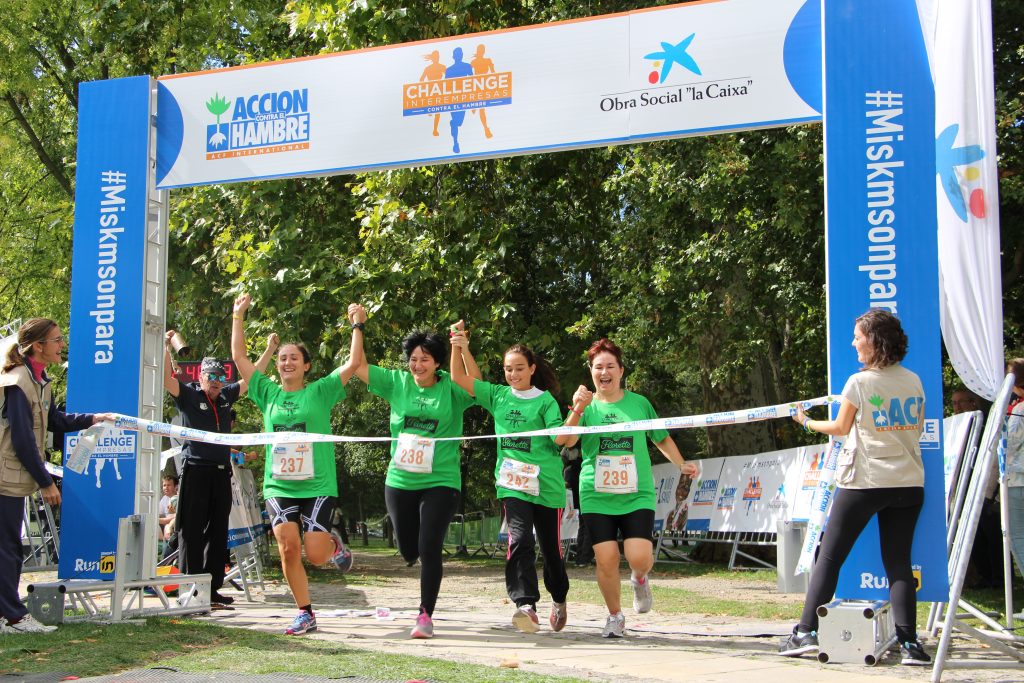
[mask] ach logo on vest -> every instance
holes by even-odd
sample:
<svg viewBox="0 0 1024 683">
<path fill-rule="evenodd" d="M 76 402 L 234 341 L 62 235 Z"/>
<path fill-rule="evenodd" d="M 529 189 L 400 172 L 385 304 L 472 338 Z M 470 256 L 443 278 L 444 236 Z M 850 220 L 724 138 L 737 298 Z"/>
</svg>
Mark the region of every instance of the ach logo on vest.
<svg viewBox="0 0 1024 683">
<path fill-rule="evenodd" d="M 891 398 L 888 403 L 888 408 L 884 408 L 886 400 L 874 393 L 867 401 L 873 406 L 872 417 L 876 431 L 890 431 L 913 430 L 918 429 L 921 421 L 924 399 L 919 396 L 912 396 L 902 400 L 898 397 Z"/>
</svg>

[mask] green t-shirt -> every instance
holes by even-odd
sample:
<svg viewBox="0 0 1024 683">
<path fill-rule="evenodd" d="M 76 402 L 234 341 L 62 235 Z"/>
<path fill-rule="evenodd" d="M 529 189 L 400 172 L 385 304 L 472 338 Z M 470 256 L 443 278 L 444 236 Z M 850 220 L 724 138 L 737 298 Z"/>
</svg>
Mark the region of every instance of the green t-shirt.
<svg viewBox="0 0 1024 683">
<path fill-rule="evenodd" d="M 620 515 L 643 509 L 656 510 L 656 497 L 647 442 L 648 434 L 654 442 L 663 440 L 669 434 L 664 429 L 648 432 L 643 431 L 585 434 L 581 436 L 581 449 L 583 460 L 580 477 L 581 512 Z M 614 403 L 606 403 L 595 399 L 586 408 L 580 422 L 581 426 L 593 426 L 614 424 L 658 417 L 649 401 L 645 397 L 625 390 L 623 398 Z M 637 491 L 633 493 L 617 493 L 597 492 L 594 487 L 595 463 L 599 455 L 621 456 L 631 454 L 635 457 L 637 472 Z"/>
<path fill-rule="evenodd" d="M 340 369 L 336 369 L 328 375 L 296 391 L 288 392 L 258 371 L 254 372 L 249 382 L 249 396 L 264 413 L 264 431 L 290 431 L 331 434 L 330 414 L 332 407 L 347 396 L 340 380 Z M 308 498 L 338 495 L 334 445 L 330 443 L 313 443 L 314 478 L 302 480 L 275 480 L 272 475 L 272 446 L 267 446 L 265 464 L 263 493 L 265 497 Z"/>
<path fill-rule="evenodd" d="M 512 497 L 551 508 L 560 509 L 565 506 L 566 498 L 560 453 L 551 437 L 501 437 L 505 434 L 562 426 L 562 417 L 556 401 L 550 393 L 545 390 L 533 398 L 522 398 L 515 395 L 509 386 L 474 380 L 474 392 L 478 403 L 495 417 L 497 460 L 495 470 L 496 482 L 500 479 L 502 463 L 507 458 L 539 466 L 539 494 L 535 496 L 525 492 L 496 485 L 497 498 Z"/>
<path fill-rule="evenodd" d="M 430 387 L 422 388 L 415 384 L 412 374 L 405 370 L 391 370 L 369 365 L 369 391 L 390 402 L 390 435 L 397 439 L 401 432 L 435 438 L 463 436 L 463 413 L 476 402 L 468 393 L 452 381 L 448 373 L 440 370 L 438 381 Z M 385 484 L 394 488 L 414 490 L 443 486 L 461 490 L 459 440 L 435 442 L 432 469 L 430 473 L 402 471 L 395 466 L 396 441 L 392 441 L 390 451 L 391 456 Z"/>
</svg>

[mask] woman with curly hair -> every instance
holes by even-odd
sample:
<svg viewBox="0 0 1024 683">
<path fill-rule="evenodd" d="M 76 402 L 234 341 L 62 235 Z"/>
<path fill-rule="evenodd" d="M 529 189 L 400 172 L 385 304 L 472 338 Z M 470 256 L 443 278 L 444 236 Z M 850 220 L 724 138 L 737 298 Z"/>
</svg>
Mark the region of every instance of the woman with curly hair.
<svg viewBox="0 0 1024 683">
<path fill-rule="evenodd" d="M 882 559 L 889 583 L 896 630 L 904 665 L 927 665 L 931 660 L 918 642 L 916 626 L 916 584 L 911 565 L 911 550 L 915 526 L 924 501 L 924 470 L 919 442 L 924 421 L 925 394 L 919 376 L 900 365 L 907 352 L 908 340 L 898 319 L 885 309 L 872 309 L 856 319 L 852 344 L 863 367 L 847 380 L 836 420 L 810 420 L 799 407 L 793 418 L 808 431 L 847 438 L 840 452 L 836 475 L 837 488 L 828 523 L 813 570 L 800 622 L 780 645 L 780 655 L 797 656 L 818 650 L 816 609 L 831 600 L 837 587 L 840 569 L 867 523 L 877 513 Z"/>
</svg>

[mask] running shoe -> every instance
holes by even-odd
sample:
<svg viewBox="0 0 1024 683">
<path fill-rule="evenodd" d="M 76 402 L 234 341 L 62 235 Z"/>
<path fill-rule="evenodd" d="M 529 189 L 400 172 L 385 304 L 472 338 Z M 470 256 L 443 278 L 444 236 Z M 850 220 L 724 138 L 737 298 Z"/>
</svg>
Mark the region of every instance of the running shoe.
<svg viewBox="0 0 1024 683">
<path fill-rule="evenodd" d="M 565 602 L 557 603 L 558 602 L 552 604 L 551 611 L 549 618 L 549 622 L 552 630 L 557 632 L 562 630 L 565 626 L 567 622 L 567 606 Z"/>
<path fill-rule="evenodd" d="M 57 630 L 57 626 L 45 625 L 36 620 L 31 614 L 27 614 L 16 622 L 5 621 L 2 632 L 6 634 L 43 633 L 50 633 Z"/>
<path fill-rule="evenodd" d="M 526 633 L 536 633 L 539 629 L 539 619 L 533 606 L 529 605 L 523 605 L 517 609 L 512 618 L 513 625 L 520 631 Z"/>
<path fill-rule="evenodd" d="M 650 583 L 650 577 L 648 576 L 640 580 L 633 576 L 631 580 L 634 595 L 633 602 L 634 610 L 638 613 L 645 613 L 650 611 L 652 607 L 653 599 Z"/>
<path fill-rule="evenodd" d="M 331 535 L 336 544 L 336 550 L 334 554 L 331 558 L 331 562 L 344 574 L 351 570 L 353 563 L 353 559 L 351 551 L 345 546 L 340 536 L 336 531 L 332 530 Z"/>
<path fill-rule="evenodd" d="M 798 627 L 794 627 L 792 633 L 781 641 L 779 648 L 779 654 L 783 656 L 798 657 L 804 654 L 818 651 L 819 647 L 817 633 L 813 631 L 809 633 L 798 633 Z"/>
<path fill-rule="evenodd" d="M 300 635 L 317 630 L 317 625 L 315 616 L 304 610 L 300 610 L 294 619 L 291 626 L 285 632 L 286 635 Z"/>
<path fill-rule="evenodd" d="M 431 617 L 426 612 L 421 610 L 415 625 L 412 630 L 410 636 L 415 639 L 428 639 L 433 637 L 433 623 Z"/>
<path fill-rule="evenodd" d="M 918 640 L 905 642 L 901 644 L 901 664 L 913 666 L 925 666 L 930 665 L 932 661 L 930 656 L 926 653 Z"/>
<path fill-rule="evenodd" d="M 625 619 L 623 614 L 620 610 L 618 613 L 609 615 L 602 631 L 602 637 L 607 638 L 623 638 L 625 635 Z"/>
</svg>

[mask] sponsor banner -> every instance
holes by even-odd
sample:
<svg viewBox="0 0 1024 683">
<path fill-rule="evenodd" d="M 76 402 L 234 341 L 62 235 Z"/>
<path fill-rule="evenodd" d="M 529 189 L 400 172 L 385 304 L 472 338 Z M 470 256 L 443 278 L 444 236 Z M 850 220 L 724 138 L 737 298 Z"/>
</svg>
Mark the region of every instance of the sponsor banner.
<svg viewBox="0 0 1024 683">
<path fill-rule="evenodd" d="M 778 521 L 787 519 L 793 501 L 792 492 L 786 489 L 786 474 L 791 461 L 796 458 L 796 449 L 749 456 L 736 456 L 727 458 L 720 476 L 719 490 L 720 494 L 713 511 L 710 526 L 711 531 L 760 532 L 776 532 Z"/>
<path fill-rule="evenodd" d="M 719 485 L 725 464 L 727 458 L 710 458 L 699 461 L 700 473 L 695 483 L 691 486 L 687 501 L 687 516 L 685 527 L 687 531 L 711 531 L 711 521 L 719 493 Z"/>
<path fill-rule="evenodd" d="M 679 500 L 666 526 L 673 529 L 684 527 L 689 531 L 740 532 L 776 532 L 778 521 L 803 521 L 808 519 L 813 492 L 802 491 L 802 486 L 813 480 L 815 491 L 818 483 L 819 463 L 823 463 L 826 444 L 789 449 L 755 455 L 714 458 L 696 461 L 702 471 L 684 493 L 678 492 Z"/>
<path fill-rule="evenodd" d="M 144 258 L 151 80 L 145 77 L 83 83 L 80 87 L 70 329 L 67 406 L 69 412 L 138 412 L 144 281 Z M 113 434 L 82 475 L 65 468 L 62 492 L 61 552 L 58 576 L 62 579 L 112 579 L 118 519 L 134 513 L 136 434 Z"/>
<path fill-rule="evenodd" d="M 810 509 L 807 515 L 807 527 L 795 574 L 808 573 L 813 566 L 820 537 L 826 525 L 835 490 L 835 479 L 839 453 L 844 443 L 844 439 L 831 439 L 823 456 L 824 460 L 816 486 L 811 496 Z"/>
<path fill-rule="evenodd" d="M 667 527 L 666 520 L 675 519 L 677 511 L 685 501 L 690 482 L 689 478 L 683 477 L 681 472 L 677 466 L 670 462 L 652 466 L 652 474 L 656 494 L 655 529 L 660 530 Z"/>
<path fill-rule="evenodd" d="M 948 503 L 950 491 L 966 448 L 972 425 L 976 412 L 959 414 L 948 417 L 943 420 L 944 447 L 943 452 L 945 495 Z"/>
<path fill-rule="evenodd" d="M 942 394 L 939 325 L 939 284 L 936 223 L 936 163 L 934 91 L 917 6 L 914 0 L 834 0 L 824 3 L 824 61 L 826 73 L 842 76 L 825 80 L 826 222 L 830 391 L 838 393 L 849 376 L 860 369 L 849 343 L 855 318 L 871 307 L 887 308 L 898 315 L 911 342 L 904 365 L 921 376 L 927 400 L 923 418 L 913 411 L 903 415 L 908 421 L 924 420 L 921 444 L 925 467 L 926 499 L 916 531 L 913 560 L 922 567 L 923 585 L 917 599 L 932 602 L 946 598 L 948 586 L 945 546 L 933 540 L 945 537 L 941 424 Z M 844 564 L 836 596 L 847 599 L 888 599 L 887 590 L 862 588 L 861 574 L 884 575 L 878 549 L 877 524 L 873 520 Z"/>
<path fill-rule="evenodd" d="M 243 545 L 252 544 L 263 532 L 262 518 L 258 506 L 258 499 L 253 476 L 251 471 L 233 464 L 231 484 L 232 496 L 232 504 L 229 515 L 228 544 L 229 549 Z"/>
<path fill-rule="evenodd" d="M 563 22 L 163 78 L 159 79 L 157 177 L 159 188 L 293 176 L 319 175 L 475 159 L 782 125 L 821 120 L 820 8 L 818 0 L 723 0 L 649 9 Z"/>
<path fill-rule="evenodd" d="M 797 448 L 797 456 L 791 460 L 786 477 L 787 490 L 793 493 L 793 503 L 788 520 L 800 522 L 809 520 L 814 496 L 826 471 L 825 467 L 827 444 Z"/>
</svg>

